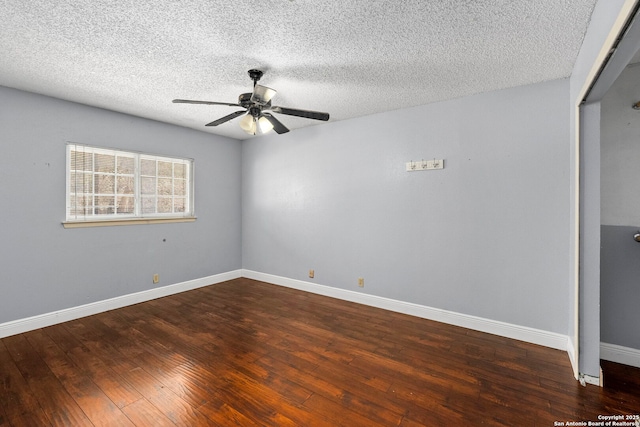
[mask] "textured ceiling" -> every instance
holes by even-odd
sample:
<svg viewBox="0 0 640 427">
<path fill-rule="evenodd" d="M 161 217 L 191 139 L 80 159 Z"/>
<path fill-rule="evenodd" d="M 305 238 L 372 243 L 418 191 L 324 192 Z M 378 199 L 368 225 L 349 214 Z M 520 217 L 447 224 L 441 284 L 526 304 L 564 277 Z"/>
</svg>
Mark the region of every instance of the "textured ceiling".
<svg viewBox="0 0 640 427">
<path fill-rule="evenodd" d="M 0 85 L 6 86 L 241 139 L 248 136 L 238 128 L 239 118 L 216 127 L 203 127 L 206 123 L 237 110 L 227 106 L 172 104 L 174 98 L 237 102 L 238 94 L 251 91 L 252 83 L 246 72 L 253 67 L 266 71 L 260 83 L 278 90 L 273 105 L 330 112 L 332 122 L 471 94 L 566 77 L 570 75 L 596 0 L 351 0 L 331 1 L 309 0 L 163 0 L 0 0 Z M 278 118 L 291 129 L 324 123 L 279 114 Z"/>
</svg>

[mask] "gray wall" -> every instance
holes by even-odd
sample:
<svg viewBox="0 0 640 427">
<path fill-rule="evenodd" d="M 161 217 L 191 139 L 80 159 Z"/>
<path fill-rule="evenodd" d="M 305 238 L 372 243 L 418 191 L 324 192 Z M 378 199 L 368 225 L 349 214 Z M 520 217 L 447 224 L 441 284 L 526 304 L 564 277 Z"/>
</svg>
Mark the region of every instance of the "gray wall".
<svg viewBox="0 0 640 427">
<path fill-rule="evenodd" d="M 602 242 L 601 257 L 601 341 L 640 350 L 640 334 L 638 330 L 640 319 L 640 243 L 635 242 L 631 236 L 640 229 L 640 170 L 638 166 L 640 158 L 640 112 L 630 107 L 640 100 L 640 88 L 638 84 L 640 77 L 640 65 L 627 67 L 602 100 L 601 111 L 601 193 Z"/>
<path fill-rule="evenodd" d="M 640 227 L 602 225 L 601 276 L 601 342 L 640 350 L 640 243 L 635 242 L 631 237 Z"/>
<path fill-rule="evenodd" d="M 371 294 L 567 335 L 569 296 L 569 176 L 568 79 L 483 94 L 471 97 L 302 129 L 288 134 L 243 142 L 243 268 Z M 445 170 L 405 173 L 405 161 L 445 158 Z M 357 288 L 357 277 L 365 278 L 365 288 Z M 315 279 L 307 279 L 307 270 L 314 268 Z"/>
<path fill-rule="evenodd" d="M 630 107 L 640 100 L 640 87 L 637 83 L 640 79 L 640 64 L 635 64 L 626 68 L 604 97 L 601 104 L 601 216 L 602 224 L 614 226 L 640 226 L 640 164 L 640 112 Z"/>
<path fill-rule="evenodd" d="M 199 132 L 19 91 L 0 87 L 0 127 L 1 131 L 0 182 L 0 198 L 2 205 L 2 219 L 0 226 L 0 323 L 77 306 L 118 296 L 234 270 L 241 268 L 240 234 L 241 230 L 240 191 L 241 144 L 236 141 Z M 65 145 L 67 141 L 160 154 L 195 158 L 195 196 L 197 221 L 193 223 L 143 225 L 74 229 L 64 229 L 61 224 L 65 217 Z M 160 285 L 151 284 L 154 272 L 160 275 Z"/>
</svg>

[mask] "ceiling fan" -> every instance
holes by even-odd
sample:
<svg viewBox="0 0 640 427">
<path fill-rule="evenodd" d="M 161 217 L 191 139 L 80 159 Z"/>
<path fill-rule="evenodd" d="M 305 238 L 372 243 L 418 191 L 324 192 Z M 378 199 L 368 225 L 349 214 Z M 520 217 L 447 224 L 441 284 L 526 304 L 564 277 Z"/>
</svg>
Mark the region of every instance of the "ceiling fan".
<svg viewBox="0 0 640 427">
<path fill-rule="evenodd" d="M 246 132 L 253 135 L 266 133 L 273 129 L 276 133 L 281 134 L 288 132 L 290 130 L 270 113 L 276 113 L 318 120 L 329 121 L 329 113 L 297 109 L 275 106 L 271 105 L 271 100 L 277 92 L 273 89 L 257 84 L 263 74 L 262 70 L 252 69 L 247 72 L 254 83 L 253 93 L 242 93 L 238 99 L 238 103 L 232 103 L 179 99 L 174 99 L 172 103 L 180 103 L 214 105 L 236 106 L 244 108 L 207 124 L 204 126 L 217 126 L 227 122 L 237 117 L 244 115 L 240 122 L 240 127 Z"/>
</svg>

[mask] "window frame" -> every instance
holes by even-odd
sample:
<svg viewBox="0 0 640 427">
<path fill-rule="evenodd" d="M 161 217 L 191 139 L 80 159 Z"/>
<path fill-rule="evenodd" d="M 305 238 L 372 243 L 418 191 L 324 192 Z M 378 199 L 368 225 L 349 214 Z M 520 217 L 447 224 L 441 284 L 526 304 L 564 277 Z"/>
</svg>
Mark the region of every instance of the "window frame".
<svg viewBox="0 0 640 427">
<path fill-rule="evenodd" d="M 194 160 L 190 158 L 162 155 L 136 151 L 110 148 L 71 142 L 66 143 L 65 215 L 64 228 L 72 228 L 92 226 L 145 224 L 168 222 L 190 222 L 195 220 L 195 205 Z M 72 169 L 72 155 L 73 151 L 82 151 L 91 154 L 91 169 Z M 95 180 L 96 176 L 113 176 L 113 193 L 97 193 Z M 113 156 L 114 166 L 112 171 L 100 171 L 95 161 L 96 154 Z M 158 203 L 160 199 L 164 200 L 171 199 L 170 205 L 172 211 L 176 208 L 175 202 L 184 199 L 184 212 L 178 212 L 158 212 Z M 88 180 L 81 179 L 81 186 L 89 186 L 91 190 L 82 193 L 72 192 L 73 175 L 79 172 L 92 177 Z M 132 196 L 127 193 L 120 193 L 118 177 L 133 178 L 134 187 Z M 97 197 L 113 197 L 113 205 L 107 205 L 106 209 L 113 209 L 113 213 L 96 213 L 101 206 L 95 203 Z M 133 158 L 134 164 L 132 173 L 120 173 L 118 165 L 118 158 Z M 133 210 L 122 213 L 117 212 L 121 199 L 129 197 L 133 198 Z M 71 199 L 79 194 L 92 197 L 92 202 L 79 208 Z M 142 175 L 142 161 L 156 161 L 154 174 Z M 144 178 L 155 178 L 152 192 L 143 194 L 142 182 Z M 161 176 L 158 165 L 160 162 L 171 163 L 171 176 Z M 161 188 L 157 185 L 159 179 L 171 181 L 169 185 L 170 194 L 161 194 Z M 143 199 L 155 200 L 153 212 L 144 212 Z M 184 194 L 176 194 L 176 180 L 185 180 Z M 185 165 L 184 178 L 176 176 L 176 164 Z M 83 210 L 85 212 L 74 212 L 74 208 Z"/>
</svg>

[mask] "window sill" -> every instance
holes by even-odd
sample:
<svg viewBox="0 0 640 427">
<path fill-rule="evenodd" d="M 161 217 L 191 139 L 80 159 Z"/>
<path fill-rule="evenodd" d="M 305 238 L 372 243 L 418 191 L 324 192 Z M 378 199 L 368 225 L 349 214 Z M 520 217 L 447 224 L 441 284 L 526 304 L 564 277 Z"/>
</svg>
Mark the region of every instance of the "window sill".
<svg viewBox="0 0 640 427">
<path fill-rule="evenodd" d="M 149 224 L 172 223 L 196 222 L 196 217 L 181 217 L 179 218 L 137 218 L 117 219 L 103 220 L 81 221 L 66 221 L 62 223 L 64 228 L 80 228 L 97 227 L 112 226 L 135 225 Z"/>
</svg>

